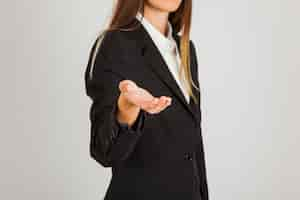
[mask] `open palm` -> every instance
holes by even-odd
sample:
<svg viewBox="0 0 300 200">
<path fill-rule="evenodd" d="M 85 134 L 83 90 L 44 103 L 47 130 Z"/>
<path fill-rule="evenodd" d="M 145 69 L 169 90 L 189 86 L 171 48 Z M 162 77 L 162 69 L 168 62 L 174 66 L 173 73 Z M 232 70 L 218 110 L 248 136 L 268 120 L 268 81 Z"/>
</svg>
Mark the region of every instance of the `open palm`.
<svg viewBox="0 0 300 200">
<path fill-rule="evenodd" d="M 120 90 L 123 94 L 126 99 L 131 103 L 138 106 L 142 109 L 146 111 L 151 114 L 155 114 L 160 112 L 170 105 L 171 103 L 171 98 L 166 96 L 154 97 L 150 92 L 145 89 L 140 87 L 134 82 L 130 80 L 124 80 L 119 83 L 119 88 Z"/>
</svg>

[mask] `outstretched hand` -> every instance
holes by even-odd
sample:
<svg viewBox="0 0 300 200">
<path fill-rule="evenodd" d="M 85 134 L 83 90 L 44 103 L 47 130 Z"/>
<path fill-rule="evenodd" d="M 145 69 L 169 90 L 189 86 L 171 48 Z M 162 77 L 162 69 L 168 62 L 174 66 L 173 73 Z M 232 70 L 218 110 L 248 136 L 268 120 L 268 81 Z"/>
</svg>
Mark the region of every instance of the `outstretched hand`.
<svg viewBox="0 0 300 200">
<path fill-rule="evenodd" d="M 128 102 L 132 103 L 132 104 L 137 106 L 149 113 L 151 114 L 155 114 L 160 112 L 170 105 L 171 103 L 171 97 L 163 96 L 158 97 L 154 97 L 150 92 L 145 89 L 140 87 L 134 82 L 130 80 L 124 80 L 119 83 L 119 88 L 121 92 Z"/>
</svg>

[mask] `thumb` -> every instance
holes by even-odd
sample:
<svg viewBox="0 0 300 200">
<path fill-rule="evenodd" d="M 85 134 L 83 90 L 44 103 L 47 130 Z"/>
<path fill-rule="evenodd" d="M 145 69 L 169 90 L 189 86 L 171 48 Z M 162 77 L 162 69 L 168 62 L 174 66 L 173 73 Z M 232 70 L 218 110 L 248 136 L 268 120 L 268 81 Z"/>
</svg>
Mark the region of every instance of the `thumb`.
<svg viewBox="0 0 300 200">
<path fill-rule="evenodd" d="M 119 85 L 119 90 L 120 88 L 121 92 L 127 92 L 132 91 L 138 88 L 137 87 L 137 86 L 133 81 L 129 80 L 124 80 L 122 81 L 121 81 Z"/>
</svg>

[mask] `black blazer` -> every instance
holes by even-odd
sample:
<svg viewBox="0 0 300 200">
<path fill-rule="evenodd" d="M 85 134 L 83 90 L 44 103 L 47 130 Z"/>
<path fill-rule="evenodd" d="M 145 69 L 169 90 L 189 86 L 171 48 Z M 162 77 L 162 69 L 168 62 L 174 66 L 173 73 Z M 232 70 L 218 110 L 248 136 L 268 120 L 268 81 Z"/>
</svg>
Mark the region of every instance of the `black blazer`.
<svg viewBox="0 0 300 200">
<path fill-rule="evenodd" d="M 91 123 L 90 156 L 102 166 L 112 168 L 112 177 L 104 198 L 106 200 L 201 200 L 208 200 L 208 192 L 204 152 L 200 124 L 201 116 L 200 107 L 194 103 L 192 97 L 188 105 L 183 94 L 169 70 L 159 51 L 148 33 L 138 21 L 139 27 L 132 31 L 113 31 L 107 32 L 95 57 L 95 64 L 91 71 L 92 55 L 95 49 L 96 41 L 91 50 L 89 59 L 85 74 L 86 93 L 92 100 L 89 117 Z M 117 100 L 120 93 L 118 86 L 120 81 L 126 79 L 133 80 L 137 85 L 150 91 L 156 97 L 163 95 L 169 96 L 173 99 L 171 105 L 158 114 L 150 114 L 145 111 L 141 110 L 138 119 L 132 127 L 121 125 L 116 120 L 115 113 L 117 106 Z M 197 86 L 199 86 L 196 52 L 193 42 L 190 41 L 191 69 L 192 77 Z M 180 36 L 174 33 L 174 37 L 179 47 Z M 198 100 L 201 94 L 194 88 Z"/>
</svg>

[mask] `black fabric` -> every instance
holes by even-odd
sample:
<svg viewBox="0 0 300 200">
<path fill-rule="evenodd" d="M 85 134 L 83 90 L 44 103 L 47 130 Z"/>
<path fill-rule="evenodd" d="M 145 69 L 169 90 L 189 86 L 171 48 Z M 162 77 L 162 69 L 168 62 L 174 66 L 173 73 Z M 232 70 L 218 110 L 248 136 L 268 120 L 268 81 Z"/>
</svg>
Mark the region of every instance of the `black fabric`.
<svg viewBox="0 0 300 200">
<path fill-rule="evenodd" d="M 90 156 L 103 167 L 110 167 L 112 171 L 112 177 L 103 200 L 129 199 L 134 200 L 205 200 L 209 200 L 203 143 L 200 122 L 201 124 L 200 94 L 198 90 L 192 89 L 199 101 L 195 102 L 191 99 L 190 104 L 186 102 L 183 94 L 168 68 L 162 56 L 142 24 L 132 31 L 123 31 L 115 30 L 106 33 L 96 54 L 95 65 L 91 70 L 91 59 L 95 49 L 96 41 L 91 50 L 89 59 L 85 74 L 85 83 L 86 93 L 92 100 L 89 114 L 90 124 Z M 150 91 L 156 97 L 163 95 L 172 97 L 172 104 L 160 113 L 156 114 L 150 114 L 141 109 L 138 117 L 133 126 L 129 127 L 124 124 L 118 122 L 116 118 L 117 100 L 120 94 L 118 85 L 120 81 L 126 79 L 133 80 L 138 85 Z M 190 45 L 191 73 L 194 83 L 199 87 L 198 76 L 198 67 L 195 46 L 191 40 Z M 179 46 L 180 35 L 174 34 L 178 46 Z M 90 71 L 93 76 L 89 77 Z"/>
<path fill-rule="evenodd" d="M 126 123 L 119 122 L 116 118 L 115 121 L 115 125 L 113 126 L 117 126 L 117 133 L 118 133 L 116 138 L 117 138 L 119 134 L 126 131 L 135 132 L 141 129 L 142 126 L 144 121 L 144 115 L 143 110 L 140 110 L 139 114 L 135 122 L 130 126 Z M 116 114 L 117 109 L 117 105 L 116 103 L 112 111 L 112 112 Z"/>
</svg>

